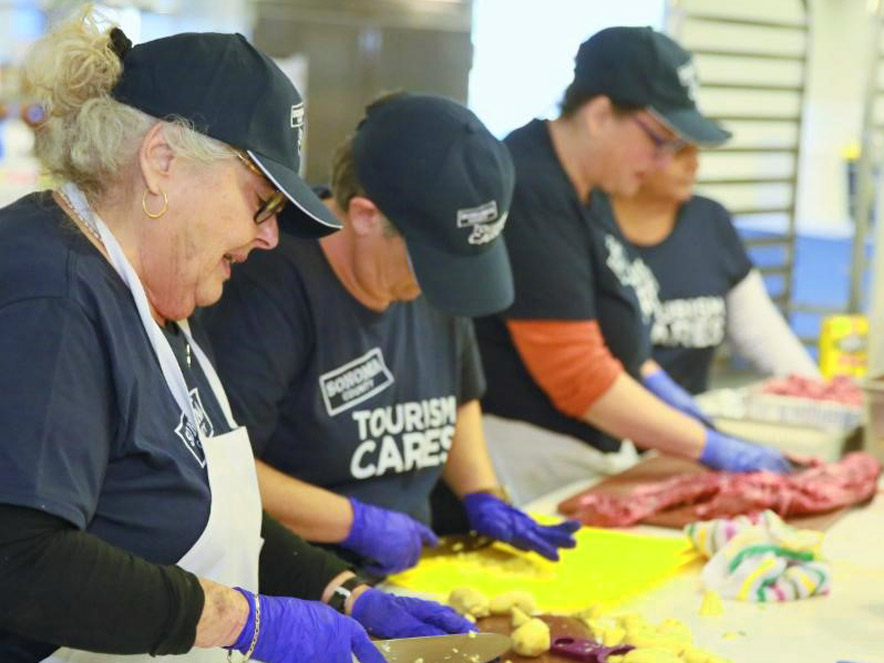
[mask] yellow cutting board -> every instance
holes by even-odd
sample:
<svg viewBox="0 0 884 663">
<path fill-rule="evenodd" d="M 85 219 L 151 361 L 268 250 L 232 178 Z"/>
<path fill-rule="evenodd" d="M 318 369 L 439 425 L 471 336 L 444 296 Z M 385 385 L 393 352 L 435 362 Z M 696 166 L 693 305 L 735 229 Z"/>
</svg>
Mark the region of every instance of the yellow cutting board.
<svg viewBox="0 0 884 663">
<path fill-rule="evenodd" d="M 680 573 L 686 566 L 699 559 L 686 537 L 654 537 L 611 530 L 583 527 L 576 533 L 577 545 L 574 549 L 562 550 L 560 562 L 551 562 L 534 553 L 527 553 L 500 542 L 475 551 L 443 554 L 427 549 L 416 567 L 388 578 L 389 583 L 406 589 L 432 594 L 444 602 L 452 588 L 469 585 L 491 597 L 515 589 L 528 591 L 534 596 L 540 609 L 544 611 L 576 611 L 592 605 L 612 606 L 648 590 Z"/>
</svg>

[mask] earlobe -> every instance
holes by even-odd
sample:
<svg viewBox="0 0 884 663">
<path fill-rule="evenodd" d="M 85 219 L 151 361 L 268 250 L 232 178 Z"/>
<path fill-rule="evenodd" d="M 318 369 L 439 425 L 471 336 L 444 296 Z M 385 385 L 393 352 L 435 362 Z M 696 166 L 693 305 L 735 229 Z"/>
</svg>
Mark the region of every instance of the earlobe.
<svg viewBox="0 0 884 663">
<path fill-rule="evenodd" d="M 355 196 L 349 201 L 347 213 L 352 227 L 356 234 L 362 236 L 371 234 L 382 227 L 382 223 L 381 212 L 371 200 L 362 196 Z"/>
<path fill-rule="evenodd" d="M 589 102 L 585 108 L 584 120 L 587 128 L 591 136 L 596 136 L 603 132 L 606 122 L 610 120 L 612 116 L 612 109 L 610 100 L 607 97 L 601 96 Z"/>
</svg>

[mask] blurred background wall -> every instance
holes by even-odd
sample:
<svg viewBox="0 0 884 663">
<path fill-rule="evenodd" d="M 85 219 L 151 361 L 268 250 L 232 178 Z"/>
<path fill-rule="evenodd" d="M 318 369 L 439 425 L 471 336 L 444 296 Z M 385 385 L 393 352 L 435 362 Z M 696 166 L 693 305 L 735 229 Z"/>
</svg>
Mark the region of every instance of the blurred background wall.
<svg viewBox="0 0 884 663">
<path fill-rule="evenodd" d="M 552 117 L 572 71 L 573 57 L 580 43 L 599 29 L 613 25 L 650 25 L 667 31 L 698 52 L 701 108 L 713 115 L 744 118 L 726 122 L 735 134 L 731 151 L 705 153 L 702 160 L 703 190 L 738 212 L 737 223 L 755 246 L 753 256 L 765 268 L 769 288 L 810 343 L 826 310 L 865 309 L 865 236 L 861 231 L 853 248 L 855 220 L 847 173 L 864 135 L 863 112 L 869 98 L 884 86 L 869 79 L 870 67 L 880 48 L 877 0 L 627 0 L 291 0 L 106 0 L 101 7 L 137 42 L 187 30 L 239 31 L 276 58 L 299 86 L 307 102 L 304 174 L 311 183 L 326 182 L 331 152 L 354 127 L 367 103 L 382 92 L 402 89 L 438 93 L 467 103 L 499 137 L 535 116 Z M 32 133 L 19 118 L 23 104 L 16 71 L 27 45 L 57 19 L 83 3 L 69 0 L 0 0 L 0 118 L 0 188 L 1 205 L 38 186 L 37 167 L 31 155 Z M 734 49 L 762 53 L 762 58 L 734 58 L 715 53 Z M 692 20 L 689 15 L 731 17 L 735 22 Z M 795 118 L 763 123 L 746 115 Z M 884 128 L 884 109 L 877 105 L 875 124 Z M 762 27 L 753 23 L 782 24 L 781 28 Z"/>
</svg>

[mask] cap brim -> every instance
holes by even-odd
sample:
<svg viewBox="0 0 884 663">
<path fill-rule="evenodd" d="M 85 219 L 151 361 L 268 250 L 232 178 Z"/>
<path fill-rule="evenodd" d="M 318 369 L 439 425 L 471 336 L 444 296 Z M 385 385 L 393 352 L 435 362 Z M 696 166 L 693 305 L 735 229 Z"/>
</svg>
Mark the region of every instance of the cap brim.
<svg viewBox="0 0 884 663">
<path fill-rule="evenodd" d="M 298 174 L 289 167 L 249 150 L 248 154 L 277 188 L 287 196 L 289 202 L 277 216 L 278 223 L 281 229 L 296 236 L 312 238 L 320 237 L 333 233 L 341 228 L 341 224 L 335 216 Z"/>
<path fill-rule="evenodd" d="M 652 107 L 654 114 L 668 125 L 681 136 L 694 143 L 705 146 L 716 146 L 725 142 L 733 135 L 716 122 L 704 116 L 697 109 L 680 109 L 668 110 Z"/>
<path fill-rule="evenodd" d="M 466 256 L 454 255 L 405 239 L 418 283 L 431 304 L 441 310 L 458 316 L 473 317 L 485 316 L 502 311 L 510 306 L 514 299 L 514 288 L 508 252 L 501 236 L 483 253 Z"/>
</svg>

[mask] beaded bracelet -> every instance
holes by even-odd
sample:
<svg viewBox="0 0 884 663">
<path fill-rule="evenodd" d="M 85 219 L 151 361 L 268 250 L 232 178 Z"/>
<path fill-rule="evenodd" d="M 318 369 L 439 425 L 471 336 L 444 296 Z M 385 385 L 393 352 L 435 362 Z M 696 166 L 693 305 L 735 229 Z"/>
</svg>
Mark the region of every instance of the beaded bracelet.
<svg viewBox="0 0 884 663">
<path fill-rule="evenodd" d="M 251 658 L 256 648 L 260 629 L 260 602 L 258 594 L 253 594 L 255 609 L 255 623 L 253 635 L 250 645 L 241 662 L 239 663 L 247 663 Z M 227 656 L 228 662 L 233 663 L 232 658 L 232 651 L 228 649 Z"/>
</svg>

